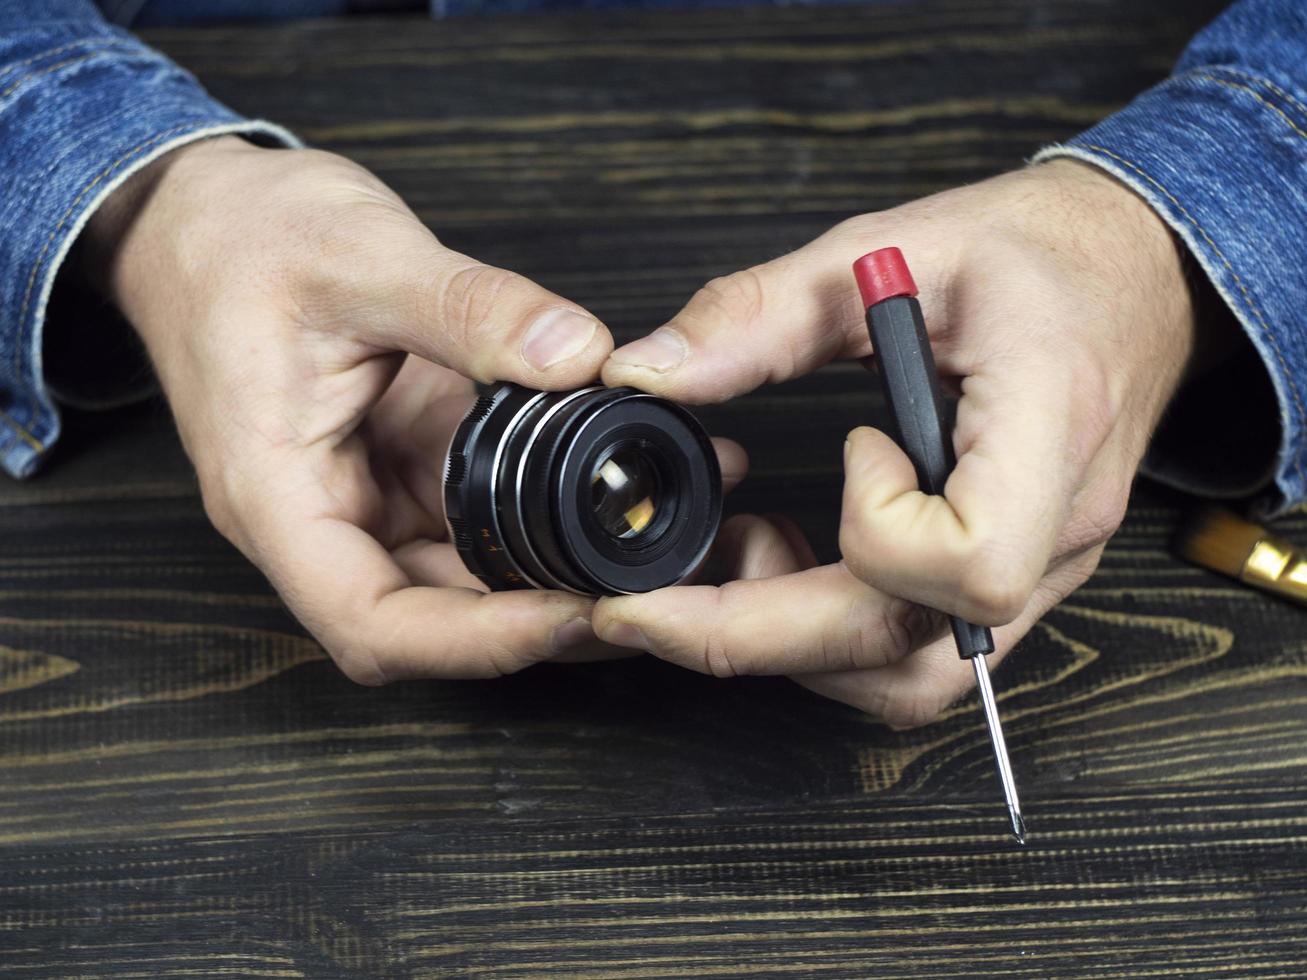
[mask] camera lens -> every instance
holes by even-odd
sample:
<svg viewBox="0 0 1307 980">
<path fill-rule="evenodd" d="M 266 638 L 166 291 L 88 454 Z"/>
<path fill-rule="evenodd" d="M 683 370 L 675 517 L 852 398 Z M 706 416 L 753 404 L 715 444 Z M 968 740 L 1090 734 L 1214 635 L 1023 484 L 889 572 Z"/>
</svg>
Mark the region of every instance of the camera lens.
<svg viewBox="0 0 1307 980">
<path fill-rule="evenodd" d="M 623 445 L 610 452 L 597 467 L 591 479 L 591 504 L 601 527 L 615 538 L 624 539 L 633 537 L 644 531 L 656 516 L 659 503 L 659 488 L 657 470 L 649 456 L 638 447 Z"/>
<path fill-rule="evenodd" d="M 684 408 L 631 388 L 589 388 L 571 392 L 541 392 L 505 384 L 477 401 L 454 434 L 447 459 L 444 496 L 451 537 L 467 567 L 492 589 L 529 588 L 562 589 L 592 596 L 650 591 L 682 581 L 700 565 L 716 535 L 721 515 L 720 472 L 710 439 L 695 418 Z"/>
</svg>

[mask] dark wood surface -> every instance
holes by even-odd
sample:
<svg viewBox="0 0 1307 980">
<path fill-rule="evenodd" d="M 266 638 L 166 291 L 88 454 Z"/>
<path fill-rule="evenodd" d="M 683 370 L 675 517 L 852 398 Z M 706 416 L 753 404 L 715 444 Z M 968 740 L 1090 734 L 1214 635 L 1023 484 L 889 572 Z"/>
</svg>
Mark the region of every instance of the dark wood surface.
<svg viewBox="0 0 1307 980">
<path fill-rule="evenodd" d="M 1142 485 L 1095 578 L 1039 625 L 995 677 L 1032 840 L 1024 851 L 1009 842 L 981 715 L 970 700 L 923 729 L 896 733 L 778 679 L 712 680 L 646 659 L 533 669 L 505 681 L 416 683 L 369 691 L 342 680 L 245 561 L 208 526 L 164 409 L 159 404 L 103 416 L 73 416 L 61 454 L 39 479 L 0 486 L 0 971 L 7 976 L 850 977 L 1299 977 L 1307 949 L 1307 613 L 1176 561 L 1167 550 L 1181 501 Z M 839 219 L 1018 165 L 1041 144 L 1075 133 L 1158 78 L 1215 5 L 1183 3 L 959 1 L 876 6 L 428 22 L 404 19 L 156 32 L 152 38 L 239 110 L 275 118 L 379 171 L 451 245 L 524 272 L 589 306 L 626 338 L 663 320 L 705 279 L 794 248 Z M 733 509 L 790 512 L 832 553 L 843 433 L 875 411 L 866 374 L 847 364 L 704 413 L 712 429 L 744 441 L 756 464 Z M 1301 515 L 1279 530 L 1307 543 Z"/>
</svg>

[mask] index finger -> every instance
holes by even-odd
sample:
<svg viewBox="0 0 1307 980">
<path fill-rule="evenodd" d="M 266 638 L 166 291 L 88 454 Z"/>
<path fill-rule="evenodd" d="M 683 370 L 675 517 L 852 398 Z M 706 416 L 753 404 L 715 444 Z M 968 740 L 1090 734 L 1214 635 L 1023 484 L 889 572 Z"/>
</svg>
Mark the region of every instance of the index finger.
<svg viewBox="0 0 1307 980">
<path fill-rule="evenodd" d="M 283 523 L 260 550 L 264 571 L 293 612 L 352 680 L 370 686 L 415 677 L 487 678 L 515 672 L 593 636 L 588 623 L 592 600 L 562 592 L 528 591 L 486 593 L 471 588 L 416 585 L 379 542 L 362 529 L 339 517 L 321 516 Z"/>
<path fill-rule="evenodd" d="M 748 674 L 799 674 L 860 669 L 894 663 L 944 630 L 942 618 L 924 608 L 866 587 L 841 566 L 833 564 L 767 579 L 736 580 L 723 586 L 680 586 L 639 595 L 600 599 L 594 613 L 594 629 L 601 639 L 621 645 L 641 647 L 670 662 L 716 676 Z"/>
<path fill-rule="evenodd" d="M 1075 489 L 1100 439 L 1103 411 L 1072 390 L 1086 383 L 1071 367 L 1037 355 L 1022 354 L 993 359 L 964 380 L 954 441 L 959 458 L 939 497 L 920 491 L 914 465 L 887 435 L 866 427 L 853 430 L 846 445 L 846 477 L 840 531 L 841 552 L 852 571 L 867 584 L 984 625 L 999 626 L 1019 615 L 1054 558 Z"/>
</svg>

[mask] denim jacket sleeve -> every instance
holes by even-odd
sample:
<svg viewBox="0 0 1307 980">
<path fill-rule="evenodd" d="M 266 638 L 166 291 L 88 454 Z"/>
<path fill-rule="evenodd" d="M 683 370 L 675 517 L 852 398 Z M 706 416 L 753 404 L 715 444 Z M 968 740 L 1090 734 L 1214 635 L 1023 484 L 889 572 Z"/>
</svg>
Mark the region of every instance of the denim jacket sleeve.
<svg viewBox="0 0 1307 980">
<path fill-rule="evenodd" d="M 240 133 L 270 145 L 296 145 L 295 137 L 271 123 L 246 120 L 208 96 L 192 76 L 124 31 L 107 24 L 90 0 L 0 0 L 0 463 L 12 477 L 29 476 L 59 436 L 60 418 L 44 373 L 42 344 L 47 309 L 56 274 L 81 229 L 102 201 L 126 179 L 159 156 L 188 141 L 222 133 Z"/>
<path fill-rule="evenodd" d="M 1307 498 L 1307 34 L 1307 4 L 1302 0 L 1242 0 L 1231 7 L 1193 39 L 1171 77 L 1094 127 L 1062 145 L 1044 148 L 1034 161 L 1073 156 L 1106 170 L 1142 196 L 1176 233 L 1248 337 L 1248 372 L 1227 363 L 1202 397 L 1182 390 L 1159 434 L 1188 430 L 1185 438 L 1155 439 L 1143 471 L 1186 490 L 1220 496 L 1258 495 L 1254 509 L 1271 516 Z M 1210 426 L 1223 426 L 1232 436 L 1224 452 L 1213 448 Z M 1250 442 L 1264 447 L 1260 466 L 1240 448 Z M 1230 460 L 1241 453 L 1249 466 L 1240 474 Z M 1266 420 L 1251 408 L 1260 400 L 1268 406 Z M 1264 439 L 1279 417 L 1278 435 Z"/>
</svg>

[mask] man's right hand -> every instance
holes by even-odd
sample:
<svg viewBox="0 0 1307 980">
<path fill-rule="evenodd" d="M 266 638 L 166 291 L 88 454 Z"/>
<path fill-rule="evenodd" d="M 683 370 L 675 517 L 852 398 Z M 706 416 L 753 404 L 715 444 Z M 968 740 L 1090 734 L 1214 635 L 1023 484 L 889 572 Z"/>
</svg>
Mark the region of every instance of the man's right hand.
<svg viewBox="0 0 1307 980">
<path fill-rule="evenodd" d="M 931 721 L 973 685 L 973 666 L 960 659 L 942 612 L 994 628 L 993 666 L 1057 603 L 1088 579 L 1124 514 L 1139 460 L 1201 337 L 1177 241 L 1148 203 L 1110 175 L 1078 161 L 1055 160 L 878 213 L 849 219 L 795 252 L 710 283 L 667 325 L 615 353 L 604 369 L 604 380 L 690 403 L 725 400 L 764 384 L 794 378 L 838 357 L 866 358 L 873 353 L 851 265 L 863 252 L 900 245 L 916 276 L 935 361 L 961 391 L 953 440 L 958 462 L 940 495 L 922 493 L 911 461 L 886 433 L 862 426 L 845 443 L 839 563 L 820 568 L 796 529 L 756 519 L 735 528 L 736 580 L 717 588 L 695 586 L 603 599 L 594 618 L 602 637 L 706 672 L 788 674 L 810 688 L 903 727 Z"/>
<path fill-rule="evenodd" d="M 443 247 L 393 192 L 367 171 L 338 156 L 317 151 L 260 149 L 233 136 L 177 149 L 134 177 L 95 214 L 85 242 L 92 261 L 108 271 L 108 290 L 144 339 L 199 477 L 205 508 L 218 529 L 266 573 L 284 600 L 353 680 L 371 684 L 413 676 L 482 677 L 506 673 L 592 640 L 589 599 L 559 592 L 485 593 L 445 539 L 440 470 L 447 441 L 473 397 L 472 381 L 513 381 L 538 389 L 570 389 L 594 380 L 613 345 L 608 330 L 587 311 L 514 273 L 491 267 Z M 743 469 L 742 453 L 727 446 L 723 460 L 727 474 Z"/>
</svg>

